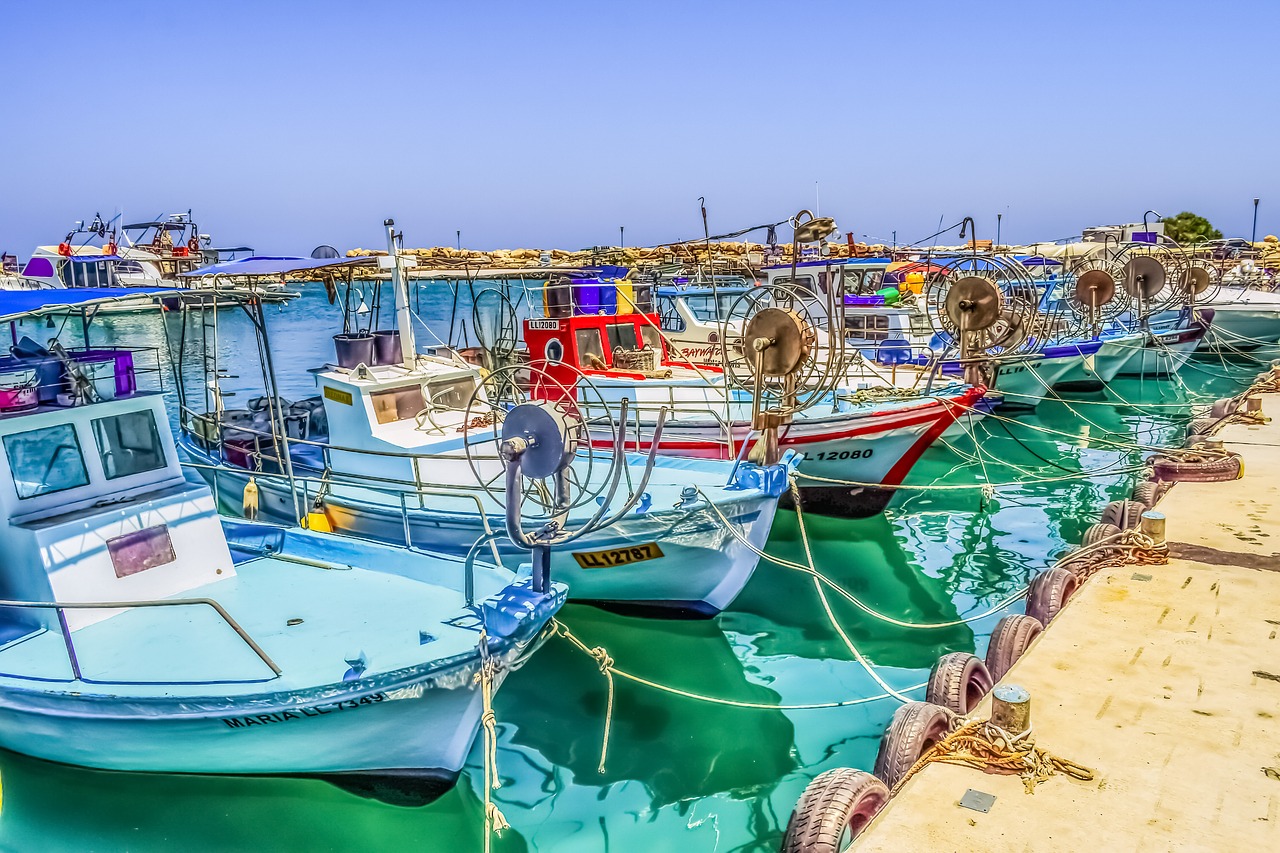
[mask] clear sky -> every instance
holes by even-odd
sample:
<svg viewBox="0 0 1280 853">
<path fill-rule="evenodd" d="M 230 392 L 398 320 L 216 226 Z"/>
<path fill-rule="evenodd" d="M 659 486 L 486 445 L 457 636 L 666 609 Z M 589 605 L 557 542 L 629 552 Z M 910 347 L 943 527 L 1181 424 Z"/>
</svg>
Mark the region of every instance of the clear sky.
<svg viewBox="0 0 1280 853">
<path fill-rule="evenodd" d="M 378 246 L 382 218 L 395 216 L 410 246 L 453 244 L 457 228 L 471 248 L 615 244 L 624 225 L 628 244 L 652 244 L 701 234 L 698 198 L 705 195 L 713 233 L 779 219 L 816 204 L 854 235 L 908 242 L 971 214 L 982 238 L 994 238 L 998 212 L 1005 242 L 1066 237 L 1089 225 L 1140 219 L 1144 210 L 1200 212 L 1228 234 L 1250 235 L 1253 196 L 1261 197 L 1259 236 L 1280 231 L 1280 111 L 1275 108 L 1280 65 L 1273 53 L 1278 10 L 1273 2 L 957 2 L 628 2 L 325 2 L 4 2 L 0 2 L 0 193 L 0 248 L 26 256 L 37 243 L 56 243 L 75 220 L 122 210 L 131 220 L 190 208 L 217 245 L 247 243 L 266 253 L 306 253 L 317 244 Z"/>
</svg>

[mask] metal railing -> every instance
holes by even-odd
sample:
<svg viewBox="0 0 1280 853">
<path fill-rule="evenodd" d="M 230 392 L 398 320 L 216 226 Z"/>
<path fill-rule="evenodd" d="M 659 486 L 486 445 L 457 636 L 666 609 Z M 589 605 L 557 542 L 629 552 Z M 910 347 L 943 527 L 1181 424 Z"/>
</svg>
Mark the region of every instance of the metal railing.
<svg viewBox="0 0 1280 853">
<path fill-rule="evenodd" d="M 68 683 L 74 681 L 95 684 L 172 685 L 203 684 L 254 683 L 272 680 L 282 674 L 282 670 L 235 619 L 215 599 L 205 598 L 103 602 L 40 602 L 0 599 L 0 608 L 9 607 L 24 609 L 53 609 L 57 615 L 61 634 L 73 675 L 71 679 L 49 678 L 11 673 L 2 673 L 6 677 L 39 681 Z M 221 618 L 273 673 L 272 678 L 246 679 L 223 679 L 192 681 L 133 681 L 92 679 L 84 677 L 65 614 L 65 610 L 88 609 L 124 609 L 179 606 L 206 606 L 212 608 Z"/>
</svg>

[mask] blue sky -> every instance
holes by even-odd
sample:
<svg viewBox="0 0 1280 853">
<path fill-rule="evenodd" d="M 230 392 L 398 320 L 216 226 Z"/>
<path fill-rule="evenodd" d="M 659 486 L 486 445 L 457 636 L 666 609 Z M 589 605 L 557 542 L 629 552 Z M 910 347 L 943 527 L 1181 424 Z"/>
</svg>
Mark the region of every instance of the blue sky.
<svg viewBox="0 0 1280 853">
<path fill-rule="evenodd" d="M 1253 196 L 1262 197 L 1258 235 L 1280 231 L 1280 174 L 1275 158 L 1280 112 L 1272 108 L 1280 70 L 1261 34 L 1275 25 L 1270 3 L 1098 2 L 598 2 L 340 3 L 336 2 L 88 3 L 0 3 L 0 76 L 7 119 L 0 137 L 0 248 L 26 256 L 35 244 L 57 242 L 74 220 L 122 210 L 129 219 L 192 208 L 216 244 L 248 243 L 263 252 L 306 252 L 322 241 L 343 248 L 378 245 L 382 218 L 395 216 L 410 245 L 453 244 L 456 228 L 472 248 L 525 245 L 575 247 L 616 242 L 621 224 L 630 243 L 650 244 L 699 235 L 698 197 L 706 196 L 713 233 L 779 219 L 815 203 L 855 235 L 910 241 L 972 214 L 981 238 L 993 237 L 1000 212 L 1005 242 L 1066 237 L 1090 225 L 1194 209 L 1228 233 L 1249 236 Z"/>
</svg>

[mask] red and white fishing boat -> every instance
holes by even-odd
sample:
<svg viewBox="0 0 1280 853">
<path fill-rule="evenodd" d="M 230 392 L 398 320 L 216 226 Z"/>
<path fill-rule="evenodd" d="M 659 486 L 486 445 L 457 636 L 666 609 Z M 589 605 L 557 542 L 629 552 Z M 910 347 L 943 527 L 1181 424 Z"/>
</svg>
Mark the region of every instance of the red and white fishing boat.
<svg viewBox="0 0 1280 853">
<path fill-rule="evenodd" d="M 723 369 L 670 358 L 655 314 L 629 313 L 532 318 L 524 321 L 524 335 L 532 364 L 545 370 L 558 384 L 533 388 L 535 396 L 549 397 L 570 390 L 590 416 L 594 401 L 615 406 L 623 398 L 629 399 L 628 449 L 648 450 L 660 408 L 669 411 L 657 448 L 663 456 L 733 459 L 759 453 L 759 434 L 752 430 L 752 393 L 728 380 Z M 809 408 L 795 413 L 778 430 L 780 448 L 804 454 L 797 476 L 806 510 L 855 519 L 880 513 L 925 450 L 946 431 L 982 416 L 975 408 L 986 389 L 956 383 L 922 395 L 904 391 L 894 397 L 865 399 L 843 393 L 830 392 Z M 600 430 L 592 435 L 601 448 L 609 444 L 608 414 L 600 405 Z"/>
</svg>

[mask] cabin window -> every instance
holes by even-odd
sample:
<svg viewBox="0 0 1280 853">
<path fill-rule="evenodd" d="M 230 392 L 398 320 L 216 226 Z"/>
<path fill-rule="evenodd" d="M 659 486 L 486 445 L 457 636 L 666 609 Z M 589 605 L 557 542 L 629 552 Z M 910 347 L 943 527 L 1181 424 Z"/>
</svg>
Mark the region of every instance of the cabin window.
<svg viewBox="0 0 1280 853">
<path fill-rule="evenodd" d="M 865 274 L 864 281 L 864 286 L 866 291 L 873 291 L 878 289 L 883 285 L 884 271 L 869 271 Z"/>
<path fill-rule="evenodd" d="M 75 428 L 68 423 L 4 436 L 3 443 L 13 476 L 15 486 L 19 499 L 26 499 L 87 485 L 89 480 Z"/>
<path fill-rule="evenodd" d="M 107 480 L 153 471 L 166 467 L 165 454 L 152 411 L 144 410 L 92 420 L 92 429 Z"/>
<path fill-rule="evenodd" d="M 392 423 L 416 417 L 425 407 L 425 403 L 422 386 L 413 385 L 370 394 L 377 424 Z"/>
<path fill-rule="evenodd" d="M 844 270 L 844 288 L 846 293 L 859 293 L 863 283 L 863 278 L 861 273 L 853 270 Z"/>
<path fill-rule="evenodd" d="M 647 324 L 640 329 L 643 345 L 652 348 L 655 353 L 662 353 L 662 341 L 661 336 L 658 330 Z"/>
<path fill-rule="evenodd" d="M 132 260 L 121 260 L 115 262 L 115 270 L 117 274 L 134 275 L 144 275 L 144 270 L 140 263 Z"/>
<path fill-rule="evenodd" d="M 575 330 L 575 339 L 579 361 L 579 367 L 586 369 L 599 369 L 604 366 L 602 337 L 599 329 L 592 328 Z"/>
<path fill-rule="evenodd" d="M 639 348 L 635 323 L 617 323 L 608 325 L 606 329 L 611 351 L 620 348 L 632 350 Z"/>
<path fill-rule="evenodd" d="M 69 288 L 82 287 L 107 287 L 112 286 L 111 277 L 106 262 L 96 262 L 72 261 L 68 260 L 62 264 L 61 275 L 64 285 Z"/>
<path fill-rule="evenodd" d="M 445 380 L 428 383 L 427 390 L 430 400 L 436 407 L 465 411 L 470 404 L 476 384 L 473 378 L 469 376 L 450 380 Z"/>
<path fill-rule="evenodd" d="M 794 278 L 781 278 L 774 282 L 776 285 L 793 285 L 797 289 L 806 291 L 812 294 L 816 294 L 813 277 L 809 275 L 798 276 Z"/>
</svg>

